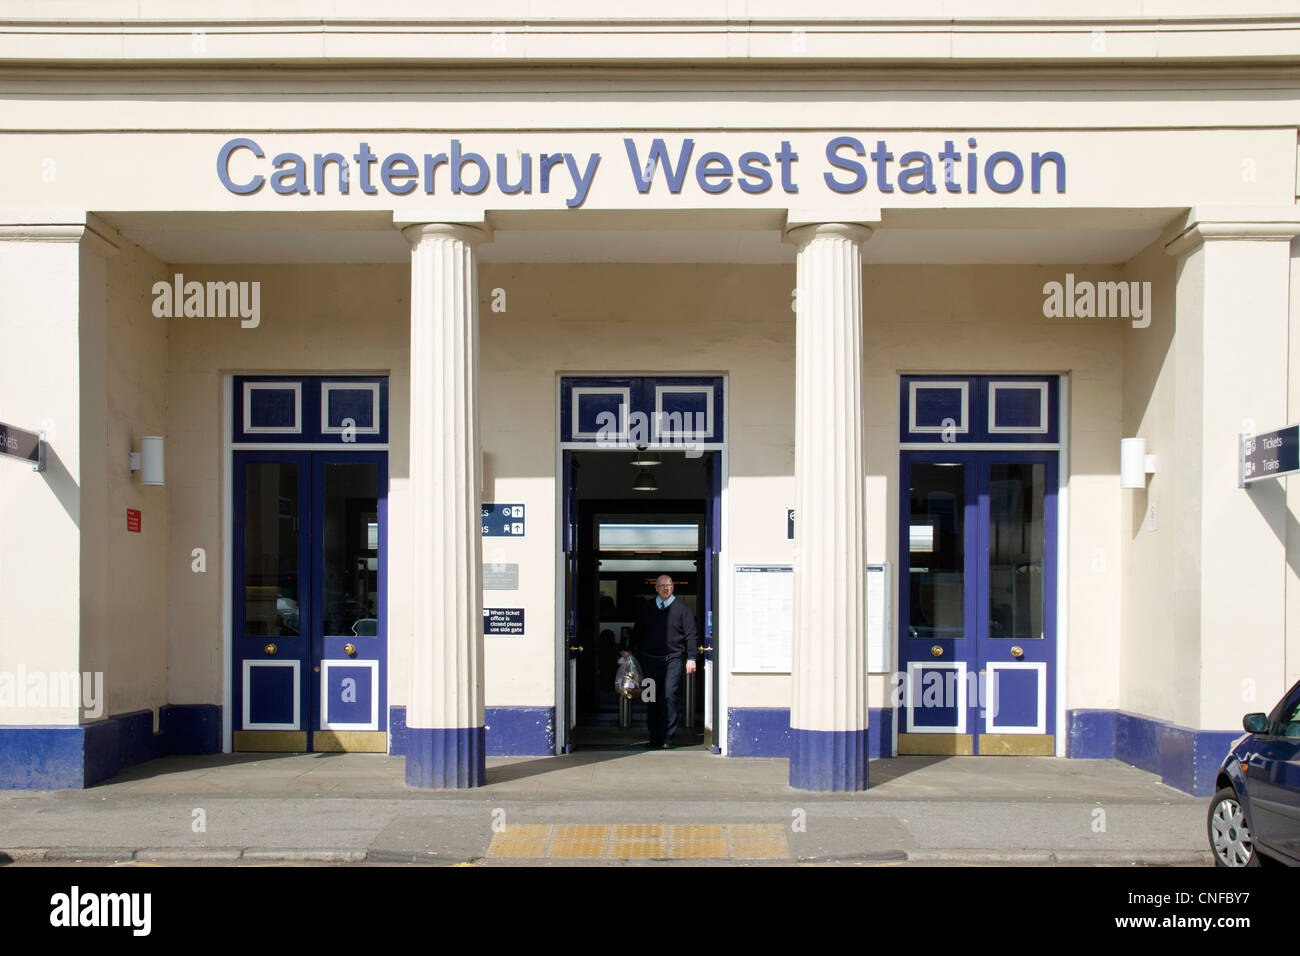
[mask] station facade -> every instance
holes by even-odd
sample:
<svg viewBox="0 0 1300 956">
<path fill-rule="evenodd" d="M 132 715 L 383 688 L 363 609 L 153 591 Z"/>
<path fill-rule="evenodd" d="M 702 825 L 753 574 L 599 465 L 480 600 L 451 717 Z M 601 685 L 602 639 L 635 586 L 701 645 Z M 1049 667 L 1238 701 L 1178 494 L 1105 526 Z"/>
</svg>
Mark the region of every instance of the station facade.
<svg viewBox="0 0 1300 956">
<path fill-rule="evenodd" d="M 968 19 L 859 20 L 830 3 L 790 16 L 727 4 L 647 21 L 598 21 L 578 2 L 541 22 L 489 4 L 479 21 L 413 21 L 394 3 L 306 20 L 186 14 L 53 21 L 13 5 L 0 32 L 0 326 L 0 421 L 45 434 L 44 470 L 0 460 L 0 787 L 84 787 L 164 753 L 367 751 L 402 756 L 413 787 L 479 786 L 488 755 L 543 755 L 631 743 L 637 734 L 613 698 L 612 663 L 658 573 L 669 573 L 698 620 L 702 665 L 688 685 L 682 742 L 727 757 L 788 757 L 794 788 L 865 789 L 869 759 L 905 754 L 1120 758 L 1202 794 L 1247 711 L 1267 710 L 1300 674 L 1300 538 L 1285 477 L 1238 487 L 1238 437 L 1300 419 L 1297 135 L 1300 17 L 1260 1 L 1184 19 L 1131 10 L 1032 19 L 992 2 Z M 1137 481 L 1121 481 L 1121 441 L 1143 438 Z"/>
</svg>

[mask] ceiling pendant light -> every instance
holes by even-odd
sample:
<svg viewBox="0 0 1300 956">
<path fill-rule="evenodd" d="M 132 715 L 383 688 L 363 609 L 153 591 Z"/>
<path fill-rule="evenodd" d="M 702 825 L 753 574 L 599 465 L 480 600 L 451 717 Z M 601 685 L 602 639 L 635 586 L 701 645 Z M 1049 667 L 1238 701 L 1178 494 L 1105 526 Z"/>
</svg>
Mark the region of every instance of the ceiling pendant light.
<svg viewBox="0 0 1300 956">
<path fill-rule="evenodd" d="M 638 450 L 634 455 L 630 465 L 640 467 L 653 467 L 663 463 L 658 453 Z"/>
<path fill-rule="evenodd" d="M 643 468 L 638 475 L 633 485 L 633 490 L 643 492 L 654 492 L 658 490 L 657 484 L 651 474 L 647 469 Z"/>
</svg>

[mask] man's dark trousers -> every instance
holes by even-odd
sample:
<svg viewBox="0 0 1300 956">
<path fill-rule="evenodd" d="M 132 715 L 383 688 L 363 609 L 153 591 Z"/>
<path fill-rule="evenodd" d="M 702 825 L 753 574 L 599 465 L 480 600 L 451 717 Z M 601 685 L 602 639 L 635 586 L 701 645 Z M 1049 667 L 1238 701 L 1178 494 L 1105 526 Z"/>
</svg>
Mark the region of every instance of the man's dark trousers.
<svg viewBox="0 0 1300 956">
<path fill-rule="evenodd" d="M 644 677 L 652 680 L 653 698 L 648 704 L 647 722 L 651 747 L 658 746 L 671 741 L 678 728 L 684 667 L 684 653 L 678 652 L 660 658 L 643 653 L 640 661 Z"/>
</svg>

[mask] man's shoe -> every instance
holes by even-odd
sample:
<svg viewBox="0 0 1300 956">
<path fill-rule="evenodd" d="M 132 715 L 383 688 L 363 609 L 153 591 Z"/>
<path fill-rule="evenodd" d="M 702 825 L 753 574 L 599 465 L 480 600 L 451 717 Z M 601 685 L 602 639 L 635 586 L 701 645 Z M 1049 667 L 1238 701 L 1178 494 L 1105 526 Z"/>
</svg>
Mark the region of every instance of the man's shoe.
<svg viewBox="0 0 1300 956">
<path fill-rule="evenodd" d="M 665 745 L 660 742 L 650 741 L 646 746 L 646 750 L 653 750 L 660 749 Z"/>
<path fill-rule="evenodd" d="M 670 741 L 666 741 L 661 745 L 661 749 L 669 750 L 673 749 L 673 743 Z"/>
</svg>

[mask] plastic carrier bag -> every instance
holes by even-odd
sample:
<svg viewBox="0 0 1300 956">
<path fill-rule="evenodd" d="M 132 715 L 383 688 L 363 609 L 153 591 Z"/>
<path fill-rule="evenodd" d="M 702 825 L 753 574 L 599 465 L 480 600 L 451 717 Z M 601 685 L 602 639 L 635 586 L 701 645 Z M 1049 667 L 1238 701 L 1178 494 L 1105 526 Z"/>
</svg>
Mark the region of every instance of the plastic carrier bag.
<svg viewBox="0 0 1300 956">
<path fill-rule="evenodd" d="M 642 672 L 639 664 L 634 656 L 630 655 L 622 660 L 616 670 L 615 679 L 616 692 L 626 699 L 631 700 L 637 697 L 641 691 Z"/>
</svg>

